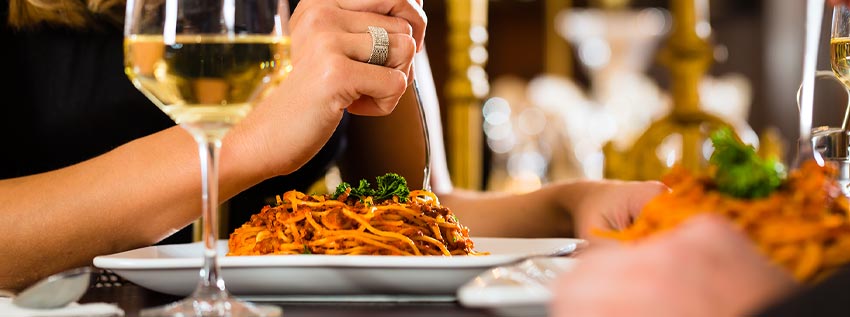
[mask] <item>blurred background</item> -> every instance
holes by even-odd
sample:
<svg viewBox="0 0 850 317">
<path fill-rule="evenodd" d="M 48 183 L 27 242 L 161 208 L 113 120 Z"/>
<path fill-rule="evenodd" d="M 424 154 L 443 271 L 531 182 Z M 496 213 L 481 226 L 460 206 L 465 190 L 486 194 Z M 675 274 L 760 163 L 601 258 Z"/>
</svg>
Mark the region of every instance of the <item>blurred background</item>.
<svg viewBox="0 0 850 317">
<path fill-rule="evenodd" d="M 440 98 L 448 160 L 453 180 L 458 187 L 524 193 L 551 181 L 579 178 L 656 179 L 675 163 L 698 169 L 704 167 L 712 149 L 705 137 L 718 126 L 731 125 L 744 141 L 757 147 L 761 154 L 787 162 L 793 157 L 798 128 L 798 113 L 795 98 L 801 79 L 805 1 L 733 0 L 631 0 L 426 0 L 424 6 L 429 18 L 426 44 Z M 816 93 L 814 126 L 840 126 L 847 100 L 844 88 L 836 81 L 818 80 Z M 828 45 L 831 8 L 825 9 L 818 69 L 830 70 Z"/>
</svg>

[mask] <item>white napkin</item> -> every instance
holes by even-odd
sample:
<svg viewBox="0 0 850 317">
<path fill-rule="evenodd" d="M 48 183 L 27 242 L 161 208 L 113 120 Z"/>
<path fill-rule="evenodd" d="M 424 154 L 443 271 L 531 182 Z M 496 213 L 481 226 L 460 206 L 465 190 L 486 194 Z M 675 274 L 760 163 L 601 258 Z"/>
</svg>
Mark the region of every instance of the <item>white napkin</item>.
<svg viewBox="0 0 850 317">
<path fill-rule="evenodd" d="M 115 305 L 106 303 L 91 303 L 83 304 L 73 303 L 62 308 L 54 309 L 31 309 L 19 307 L 13 304 L 11 298 L 0 297 L 0 316 L 5 317 L 108 317 L 115 316 L 117 317 L 124 316 L 124 311 Z"/>
</svg>

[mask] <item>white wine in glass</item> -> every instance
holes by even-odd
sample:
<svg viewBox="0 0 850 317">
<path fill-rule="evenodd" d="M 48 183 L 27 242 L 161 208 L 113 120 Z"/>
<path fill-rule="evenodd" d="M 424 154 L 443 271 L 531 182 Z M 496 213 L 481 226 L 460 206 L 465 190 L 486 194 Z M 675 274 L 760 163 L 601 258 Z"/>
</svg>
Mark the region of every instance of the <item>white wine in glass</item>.
<svg viewBox="0 0 850 317">
<path fill-rule="evenodd" d="M 141 35 L 130 35 L 125 44 L 127 66 L 126 73 L 138 87 L 166 113 L 178 123 L 200 123 L 217 124 L 225 127 L 235 124 L 247 115 L 266 85 L 265 81 L 281 76 L 280 71 L 285 70 L 288 64 L 288 39 L 265 35 L 253 35 L 232 37 L 218 35 L 212 36 L 176 36 L 174 43 L 164 44 L 163 36 Z"/>
<path fill-rule="evenodd" d="M 282 314 L 278 307 L 254 305 L 231 297 L 220 274 L 217 259 L 218 158 L 222 139 L 229 129 L 245 117 L 268 90 L 283 79 L 291 68 L 287 25 L 289 14 L 288 0 L 235 1 L 231 0 L 128 0 L 125 23 L 125 71 L 135 86 L 157 106 L 191 134 L 198 144 L 201 166 L 202 214 L 204 259 L 197 288 L 191 296 L 171 304 L 142 311 L 142 316 L 277 316 Z"/>
<path fill-rule="evenodd" d="M 832 26 L 830 45 L 830 56 L 832 69 L 836 76 L 844 83 L 845 87 L 850 88 L 850 9 L 843 5 L 835 6 L 833 11 Z"/>
</svg>

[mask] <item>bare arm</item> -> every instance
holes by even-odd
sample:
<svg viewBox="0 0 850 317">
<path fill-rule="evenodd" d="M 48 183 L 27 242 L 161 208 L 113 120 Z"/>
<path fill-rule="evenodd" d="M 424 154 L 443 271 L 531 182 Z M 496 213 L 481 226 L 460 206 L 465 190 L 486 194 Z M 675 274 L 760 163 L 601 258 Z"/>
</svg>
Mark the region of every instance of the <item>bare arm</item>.
<svg viewBox="0 0 850 317">
<path fill-rule="evenodd" d="M 304 0 L 290 21 L 293 44 L 293 69 L 286 80 L 261 102 L 251 114 L 228 134 L 222 147 L 220 173 L 220 199 L 227 199 L 240 191 L 269 177 L 291 173 L 312 157 L 330 137 L 347 108 L 350 112 L 372 115 L 385 115 L 392 111 L 406 86 L 414 52 L 424 33 L 425 18 L 419 5 L 405 0 L 311 1 Z M 128 143 L 96 158 L 51 172 L 0 181 L 0 265 L 0 289 L 20 288 L 48 274 L 72 267 L 89 264 L 94 256 L 151 244 L 185 226 L 199 215 L 200 195 L 199 160 L 195 143 L 189 135 L 177 126 Z M 367 64 L 371 44 L 365 31 L 368 24 L 386 27 L 395 43 L 385 66 Z M 327 23 L 329 15 L 337 17 Z"/>
<path fill-rule="evenodd" d="M 153 135 L 133 141 L 97 158 L 66 168 L 42 174 L 0 181 L 0 223 L 4 229 L 0 251 L 0 288 L 20 287 L 40 277 L 69 267 L 87 265 L 94 256 L 152 244 L 186 225 L 197 217 L 200 203 L 200 177 L 197 150 L 191 137 L 179 128 L 175 127 Z M 235 173 L 234 165 L 226 162 L 237 162 L 238 145 L 227 144 L 222 154 L 224 164 L 221 169 L 224 198 L 233 195 L 236 191 L 260 180 L 260 173 L 243 171 Z"/>
</svg>

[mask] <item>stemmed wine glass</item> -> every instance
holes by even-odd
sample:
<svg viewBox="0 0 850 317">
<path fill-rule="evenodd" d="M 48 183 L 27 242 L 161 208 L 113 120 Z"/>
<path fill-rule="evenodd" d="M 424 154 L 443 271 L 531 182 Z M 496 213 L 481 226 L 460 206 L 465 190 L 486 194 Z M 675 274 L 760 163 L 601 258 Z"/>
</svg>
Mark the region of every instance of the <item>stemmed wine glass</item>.
<svg viewBox="0 0 850 317">
<path fill-rule="evenodd" d="M 834 6 L 833 12 L 830 45 L 830 57 L 832 69 L 835 75 L 841 80 L 845 87 L 850 89 L 850 9 L 843 5 Z"/>
<path fill-rule="evenodd" d="M 830 58 L 832 70 L 838 80 L 841 81 L 850 96 L 850 9 L 844 5 L 839 5 L 834 7 L 833 12 L 831 37 L 830 42 Z M 850 120 L 850 101 L 848 101 L 848 105 L 845 109 L 845 113 L 841 128 L 842 131 L 847 131 L 850 126 L 847 125 Z"/>
<path fill-rule="evenodd" d="M 291 68 L 287 25 L 289 17 L 288 0 L 128 0 L 125 21 L 125 71 L 135 86 L 178 124 L 192 135 L 197 142 L 200 156 L 202 183 L 202 217 L 204 256 L 199 282 L 192 296 L 171 304 L 143 311 L 142 316 L 278 316 L 282 313 L 277 307 L 255 305 L 232 298 L 227 291 L 219 270 L 217 259 L 218 160 L 222 140 L 227 131 L 245 117 L 267 90 L 286 75 Z"/>
</svg>

